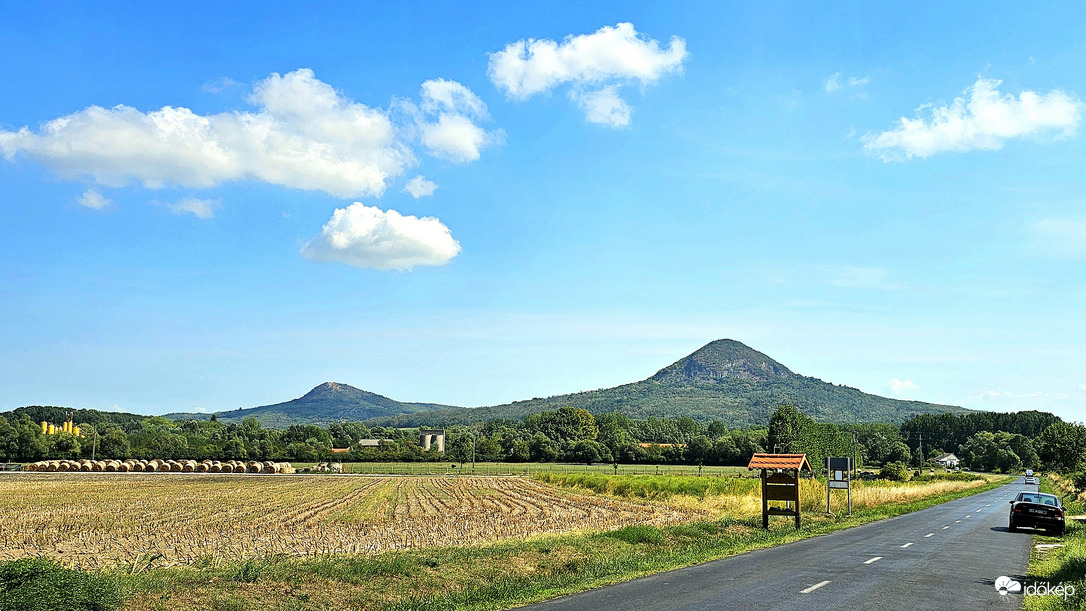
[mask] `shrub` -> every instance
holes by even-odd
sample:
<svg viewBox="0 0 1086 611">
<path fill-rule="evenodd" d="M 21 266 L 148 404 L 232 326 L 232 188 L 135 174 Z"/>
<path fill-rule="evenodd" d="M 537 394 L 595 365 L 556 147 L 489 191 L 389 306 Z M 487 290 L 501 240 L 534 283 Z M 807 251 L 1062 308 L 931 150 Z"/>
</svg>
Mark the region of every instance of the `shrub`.
<svg viewBox="0 0 1086 611">
<path fill-rule="evenodd" d="M 43 558 L 26 558 L 0 564 L 0 611 L 110 611 L 119 607 L 124 600 L 114 580 L 103 576 L 67 569 L 53 561 Z"/>
<path fill-rule="evenodd" d="M 882 479 L 887 479 L 900 482 L 907 482 L 911 477 L 911 472 L 902 462 L 890 462 L 883 466 L 878 477 Z"/>
</svg>

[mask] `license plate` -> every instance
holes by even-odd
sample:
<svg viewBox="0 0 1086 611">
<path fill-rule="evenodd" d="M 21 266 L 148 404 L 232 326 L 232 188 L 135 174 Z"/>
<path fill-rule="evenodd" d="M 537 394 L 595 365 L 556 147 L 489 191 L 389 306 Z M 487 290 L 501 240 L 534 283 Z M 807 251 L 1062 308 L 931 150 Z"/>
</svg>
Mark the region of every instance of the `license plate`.
<svg viewBox="0 0 1086 611">
<path fill-rule="evenodd" d="M 1044 514 L 1048 513 L 1044 510 L 1034 509 L 1032 509 L 1027 510 L 1031 513 L 1038 514 Z"/>
</svg>

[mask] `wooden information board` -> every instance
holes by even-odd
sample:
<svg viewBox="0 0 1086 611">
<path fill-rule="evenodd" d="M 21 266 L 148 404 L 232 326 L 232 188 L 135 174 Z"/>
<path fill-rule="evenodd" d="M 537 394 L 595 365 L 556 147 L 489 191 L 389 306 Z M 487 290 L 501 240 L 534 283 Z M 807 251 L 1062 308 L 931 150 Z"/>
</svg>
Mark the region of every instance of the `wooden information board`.
<svg viewBox="0 0 1086 611">
<path fill-rule="evenodd" d="M 763 528 L 767 528 L 770 515 L 794 517 L 796 530 L 801 527 L 800 496 L 800 485 L 799 481 L 800 471 L 805 468 L 809 471 L 811 467 L 805 454 L 775 454 L 755 453 L 748 465 L 748 470 L 761 469 Z M 769 502 L 785 502 L 785 507 L 771 506 Z"/>
</svg>

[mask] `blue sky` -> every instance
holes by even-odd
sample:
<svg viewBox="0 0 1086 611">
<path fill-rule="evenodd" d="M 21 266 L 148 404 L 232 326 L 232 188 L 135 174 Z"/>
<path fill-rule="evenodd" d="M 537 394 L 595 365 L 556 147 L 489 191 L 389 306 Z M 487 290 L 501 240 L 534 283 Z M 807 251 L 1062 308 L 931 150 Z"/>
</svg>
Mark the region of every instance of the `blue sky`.
<svg viewBox="0 0 1086 611">
<path fill-rule="evenodd" d="M 325 381 L 339 381 L 402 400 L 480 406 L 640 380 L 715 338 L 736 338 L 802 373 L 878 394 L 996 410 L 1044 409 L 1073 420 L 1086 419 L 1086 211 L 1083 198 L 1086 11 L 1055 5 L 935 4 L 895 7 L 704 3 L 363 4 L 165 3 L 30 5 L 6 6 L 0 31 L 0 409 L 47 404 L 153 413 L 250 407 L 290 399 Z"/>
</svg>

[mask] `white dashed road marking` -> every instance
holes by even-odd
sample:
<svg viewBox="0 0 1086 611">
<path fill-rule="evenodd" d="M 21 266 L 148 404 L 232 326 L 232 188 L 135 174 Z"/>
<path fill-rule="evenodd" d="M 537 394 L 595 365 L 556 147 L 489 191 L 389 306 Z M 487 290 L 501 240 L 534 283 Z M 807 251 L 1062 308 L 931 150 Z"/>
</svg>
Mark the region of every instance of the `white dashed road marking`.
<svg viewBox="0 0 1086 611">
<path fill-rule="evenodd" d="M 902 548 L 906 548 L 914 544 L 911 542 L 905 544 L 900 546 Z"/>
<path fill-rule="evenodd" d="M 871 564 L 878 561 L 879 560 L 883 558 L 881 557 L 874 557 L 864 562 L 864 564 Z"/>
<path fill-rule="evenodd" d="M 936 533 L 930 533 L 926 535 L 925 534 L 925 538 L 931 537 Z"/>
<path fill-rule="evenodd" d="M 830 583 L 830 581 L 823 581 L 800 591 L 804 594 L 810 593 Z"/>
</svg>

